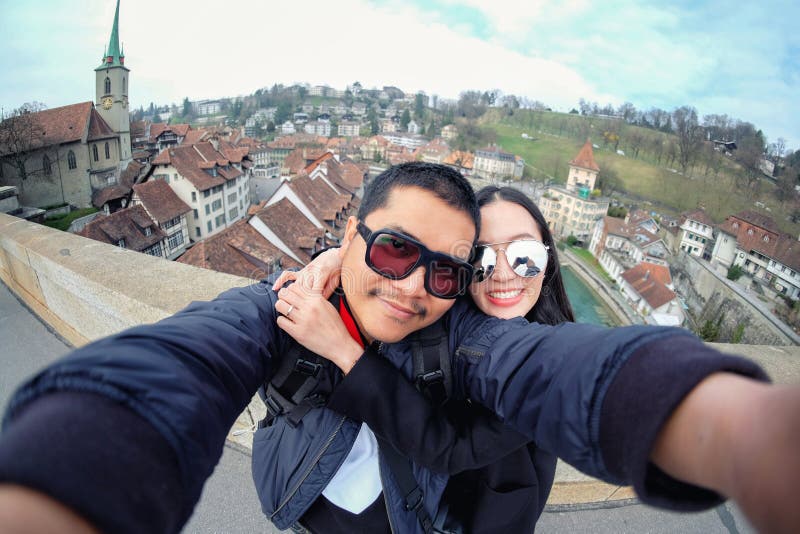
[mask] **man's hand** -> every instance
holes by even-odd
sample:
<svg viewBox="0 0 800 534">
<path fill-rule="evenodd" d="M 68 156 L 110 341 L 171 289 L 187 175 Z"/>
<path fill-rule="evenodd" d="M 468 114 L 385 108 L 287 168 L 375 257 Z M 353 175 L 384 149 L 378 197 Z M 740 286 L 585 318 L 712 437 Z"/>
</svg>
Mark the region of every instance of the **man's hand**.
<svg viewBox="0 0 800 534">
<path fill-rule="evenodd" d="M 32 534 L 57 532 L 67 534 L 100 534 L 98 530 L 76 513 L 59 502 L 44 494 L 25 487 L 7 484 L 0 484 L 0 531 L 4 533 Z"/>
<path fill-rule="evenodd" d="M 333 361 L 346 375 L 362 355 L 363 349 L 349 334 L 338 312 L 319 291 L 312 280 L 308 288 L 296 282 L 279 291 L 275 308 L 282 315 L 277 318 L 277 325 L 310 351 Z"/>
<path fill-rule="evenodd" d="M 773 386 L 728 373 L 719 373 L 710 376 L 695 387 L 672 414 L 657 438 L 651 458 L 662 470 L 678 479 L 711 489 L 735 500 L 759 532 L 800 533 L 800 501 L 797 494 L 800 489 L 800 386 Z"/>
</svg>

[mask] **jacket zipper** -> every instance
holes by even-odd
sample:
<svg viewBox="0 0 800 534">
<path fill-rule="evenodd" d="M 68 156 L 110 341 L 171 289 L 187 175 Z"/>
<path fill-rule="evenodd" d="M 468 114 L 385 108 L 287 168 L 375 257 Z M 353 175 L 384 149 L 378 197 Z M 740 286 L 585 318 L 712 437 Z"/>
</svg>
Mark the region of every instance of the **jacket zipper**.
<svg viewBox="0 0 800 534">
<path fill-rule="evenodd" d="M 386 510 L 388 523 L 389 523 L 391 533 L 394 534 L 396 530 L 392 521 L 392 516 L 390 512 L 388 499 L 385 490 L 385 480 L 383 472 L 382 463 L 381 457 L 379 452 L 379 473 L 381 481 L 382 487 L 382 491 L 384 499 L 384 505 Z M 379 341 L 376 350 L 377 354 L 381 356 L 383 355 L 384 343 Z"/>
<path fill-rule="evenodd" d="M 310 474 L 312 470 L 316 465 L 321 457 L 326 451 L 341 428 L 346 420 L 346 416 L 342 416 L 338 424 L 332 433 L 328 438 L 321 449 L 315 456 L 307 470 L 284 500 L 270 517 L 271 518 L 275 516 L 291 499 L 296 493 L 300 487 Z"/>
</svg>

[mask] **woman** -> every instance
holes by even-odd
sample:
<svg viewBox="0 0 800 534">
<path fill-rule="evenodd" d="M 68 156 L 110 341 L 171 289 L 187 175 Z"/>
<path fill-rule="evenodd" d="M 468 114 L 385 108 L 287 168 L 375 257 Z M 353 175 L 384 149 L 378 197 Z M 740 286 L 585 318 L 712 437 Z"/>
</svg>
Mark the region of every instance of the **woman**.
<svg viewBox="0 0 800 534">
<path fill-rule="evenodd" d="M 415 416 L 409 420 L 425 428 L 407 428 L 404 436 L 391 436 L 393 429 L 377 427 L 371 429 L 400 448 L 402 452 L 421 464 L 452 475 L 443 500 L 449 507 L 448 515 L 455 518 L 466 532 L 517 532 L 532 531 L 546 501 L 554 478 L 556 458 L 541 450 L 518 434 L 506 431 L 496 432 L 497 423 L 493 415 L 481 407 L 455 400 L 442 408 L 435 408 L 426 402 L 410 402 L 406 404 Z M 475 262 L 476 278 L 469 291 L 475 305 L 487 314 L 503 318 L 524 317 L 528 320 L 553 325 L 575 319 L 563 286 L 554 242 L 543 216 L 530 199 L 516 189 L 491 187 L 482 188 L 476 195 L 481 211 L 481 228 Z M 338 282 L 338 254 L 324 253 L 300 273 L 285 273 L 276 281 L 275 288 L 281 287 L 287 280 L 313 276 L 318 277 L 316 286 L 334 287 Z M 398 383 L 407 384 L 405 376 L 385 362 L 373 362 L 371 380 L 378 384 L 378 391 L 396 391 Z M 338 406 L 341 411 L 355 420 L 367 420 L 363 410 L 375 408 L 375 402 L 355 398 Z M 407 398 L 422 397 L 409 384 Z M 430 415 L 439 409 L 445 410 L 447 418 Z M 334 360 L 346 374 L 351 368 Z M 314 336 L 327 335 L 315 328 Z M 433 429 L 430 421 L 437 421 L 438 426 Z"/>
</svg>

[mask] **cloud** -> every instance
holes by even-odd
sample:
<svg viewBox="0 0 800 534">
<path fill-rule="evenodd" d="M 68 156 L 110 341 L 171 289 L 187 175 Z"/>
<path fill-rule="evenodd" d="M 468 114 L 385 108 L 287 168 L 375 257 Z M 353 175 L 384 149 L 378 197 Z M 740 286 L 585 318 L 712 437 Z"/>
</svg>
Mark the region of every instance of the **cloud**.
<svg viewBox="0 0 800 534">
<path fill-rule="evenodd" d="M 630 101 L 640 108 L 694 105 L 701 114 L 722 113 L 753 122 L 772 138 L 783 136 L 794 146 L 800 144 L 800 110 L 794 105 L 800 84 L 800 34 L 793 29 L 800 7 L 788 0 L 736 5 L 707 2 L 670 2 L 616 0 L 600 3 L 586 0 L 513 2 L 509 0 L 359 0 L 287 2 L 199 1 L 122 0 L 120 30 L 131 72 L 131 99 L 134 106 L 248 94 L 263 86 L 304 82 L 343 88 L 357 80 L 367 87 L 389 85 L 455 99 L 462 90 L 499 90 L 542 101 L 556 109 L 569 110 L 582 98 L 604 104 Z M 0 28 L 5 38 L 0 57 L 5 79 L 0 90 L 0 105 L 10 108 L 33 99 L 53 106 L 94 99 L 94 69 L 108 40 L 115 4 L 113 0 L 86 0 L 79 10 L 68 0 L 31 0 L 5 6 Z"/>
</svg>

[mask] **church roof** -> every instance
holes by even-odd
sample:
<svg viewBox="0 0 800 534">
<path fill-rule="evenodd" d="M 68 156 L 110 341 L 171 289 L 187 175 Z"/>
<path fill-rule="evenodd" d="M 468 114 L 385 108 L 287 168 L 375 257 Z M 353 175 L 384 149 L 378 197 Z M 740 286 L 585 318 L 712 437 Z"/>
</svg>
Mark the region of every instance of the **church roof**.
<svg viewBox="0 0 800 534">
<path fill-rule="evenodd" d="M 595 161 L 591 142 L 587 138 L 587 140 L 577 155 L 570 163 L 571 165 L 600 172 L 600 168 Z"/>
<path fill-rule="evenodd" d="M 89 128 L 87 140 L 90 141 L 106 139 L 118 136 L 111 128 L 108 124 L 96 110 L 97 109 L 92 108 L 90 114 Z"/>
<path fill-rule="evenodd" d="M 79 103 L 22 115 L 21 118 L 7 119 L 8 120 L 25 120 L 27 129 L 34 135 L 26 149 L 37 149 L 58 144 L 66 144 L 81 141 L 85 135 L 90 135 L 94 132 L 108 131 L 112 133 L 108 137 L 115 135 L 108 125 L 95 110 L 92 102 Z M 12 152 L 14 147 L 0 147 L 0 153 Z M 94 123 L 93 127 L 88 123 Z"/>
</svg>

